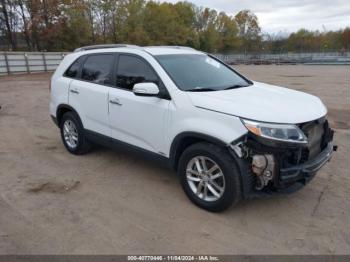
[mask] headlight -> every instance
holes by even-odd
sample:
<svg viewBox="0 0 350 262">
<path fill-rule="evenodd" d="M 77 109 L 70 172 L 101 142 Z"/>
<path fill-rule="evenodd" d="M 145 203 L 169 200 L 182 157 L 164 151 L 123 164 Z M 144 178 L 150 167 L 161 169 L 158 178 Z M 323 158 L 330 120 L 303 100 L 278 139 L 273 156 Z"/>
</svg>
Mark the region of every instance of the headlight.
<svg viewBox="0 0 350 262">
<path fill-rule="evenodd" d="M 264 137 L 270 139 L 287 142 L 294 143 L 300 143 L 304 144 L 308 143 L 307 138 L 304 134 L 300 129 L 300 128 L 295 125 L 285 124 L 273 124 L 253 121 L 251 120 L 246 120 L 242 119 L 242 121 L 245 126 L 249 131 L 258 136 Z"/>
</svg>

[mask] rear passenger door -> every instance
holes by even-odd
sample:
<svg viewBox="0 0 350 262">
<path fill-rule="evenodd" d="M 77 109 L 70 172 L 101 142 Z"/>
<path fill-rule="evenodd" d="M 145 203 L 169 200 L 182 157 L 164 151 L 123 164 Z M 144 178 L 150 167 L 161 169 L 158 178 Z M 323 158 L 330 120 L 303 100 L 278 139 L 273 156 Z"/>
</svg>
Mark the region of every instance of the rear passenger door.
<svg viewBox="0 0 350 262">
<path fill-rule="evenodd" d="M 115 55 L 110 53 L 102 53 L 100 54 L 95 54 L 87 55 L 80 69 L 79 75 L 78 79 L 73 80 L 70 84 L 69 93 L 69 103 L 78 113 L 85 129 L 99 133 L 107 136 L 111 135 L 108 116 L 108 93 L 109 89 L 112 84 L 112 70 L 115 58 Z"/>
<path fill-rule="evenodd" d="M 117 65 L 115 76 L 115 81 L 114 88 L 111 88 L 109 94 L 109 119 L 113 138 L 144 149 L 163 155 L 165 151 L 164 146 L 164 137 L 168 114 L 168 109 L 170 100 L 157 97 L 151 97 L 137 96 L 131 91 L 135 83 L 152 82 L 156 83 L 161 90 L 166 92 L 162 83 L 155 71 L 148 62 L 139 56 L 128 54 L 118 54 Z"/>
</svg>

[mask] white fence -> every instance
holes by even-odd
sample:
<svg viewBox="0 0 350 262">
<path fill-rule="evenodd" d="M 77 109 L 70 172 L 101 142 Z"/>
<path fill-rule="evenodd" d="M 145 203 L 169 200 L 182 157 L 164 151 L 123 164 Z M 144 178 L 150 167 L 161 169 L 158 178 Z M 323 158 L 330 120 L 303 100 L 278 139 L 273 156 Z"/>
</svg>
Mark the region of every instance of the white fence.
<svg viewBox="0 0 350 262">
<path fill-rule="evenodd" d="M 217 54 L 216 56 L 226 62 L 232 64 L 350 64 L 350 51 L 342 53 L 338 52 L 330 52 L 298 53 L 291 53 L 293 52 L 285 53 L 272 53 L 240 54 L 226 54 L 228 55 Z"/>
<path fill-rule="evenodd" d="M 66 53 L 58 52 L 0 52 L 0 75 L 12 74 L 17 73 L 23 73 L 46 72 L 55 70 L 58 65 L 63 58 Z"/>
<path fill-rule="evenodd" d="M 231 54 L 225 55 L 217 54 L 216 56 L 228 63 L 233 64 L 279 64 L 302 63 L 310 64 L 314 63 L 327 64 L 350 64 L 350 51 L 343 54 L 337 52 L 327 52 L 323 53 L 290 53 L 268 54 Z M 3 75 L 19 73 L 23 73 L 46 72 L 55 70 L 60 62 L 67 53 L 61 52 L 0 52 L 0 75 Z"/>
</svg>

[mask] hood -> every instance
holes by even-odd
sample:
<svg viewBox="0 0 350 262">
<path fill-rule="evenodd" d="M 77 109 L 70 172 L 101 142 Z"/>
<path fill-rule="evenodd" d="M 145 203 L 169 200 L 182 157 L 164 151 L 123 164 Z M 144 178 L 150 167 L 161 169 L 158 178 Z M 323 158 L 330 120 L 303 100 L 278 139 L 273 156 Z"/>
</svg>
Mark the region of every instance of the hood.
<svg viewBox="0 0 350 262">
<path fill-rule="evenodd" d="M 187 92 L 194 105 L 197 107 L 244 118 L 254 120 L 265 122 L 293 124 L 308 122 L 322 117 L 327 114 L 327 110 L 320 99 L 312 95 L 289 89 L 256 82 L 251 86 L 229 90 L 206 92 Z"/>
</svg>

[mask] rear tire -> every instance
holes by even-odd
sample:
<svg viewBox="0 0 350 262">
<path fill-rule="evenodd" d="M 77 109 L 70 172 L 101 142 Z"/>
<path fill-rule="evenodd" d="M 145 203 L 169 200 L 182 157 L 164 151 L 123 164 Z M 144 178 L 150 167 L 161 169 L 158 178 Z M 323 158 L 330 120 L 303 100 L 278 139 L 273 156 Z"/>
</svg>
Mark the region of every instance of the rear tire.
<svg viewBox="0 0 350 262">
<path fill-rule="evenodd" d="M 222 211 L 233 205 L 238 203 L 241 198 L 241 189 L 240 174 L 234 159 L 225 148 L 222 148 L 210 143 L 202 142 L 188 147 L 182 154 L 179 161 L 178 173 L 183 190 L 192 202 L 198 206 L 209 211 L 218 212 Z"/>
<path fill-rule="evenodd" d="M 64 114 L 60 123 L 61 137 L 64 145 L 69 152 L 76 155 L 80 155 L 85 154 L 89 152 L 91 148 L 91 144 L 86 138 L 84 133 L 84 129 L 81 122 L 79 117 L 76 113 L 72 112 L 68 112 Z"/>
</svg>

